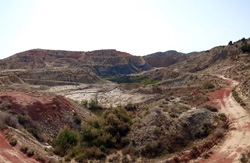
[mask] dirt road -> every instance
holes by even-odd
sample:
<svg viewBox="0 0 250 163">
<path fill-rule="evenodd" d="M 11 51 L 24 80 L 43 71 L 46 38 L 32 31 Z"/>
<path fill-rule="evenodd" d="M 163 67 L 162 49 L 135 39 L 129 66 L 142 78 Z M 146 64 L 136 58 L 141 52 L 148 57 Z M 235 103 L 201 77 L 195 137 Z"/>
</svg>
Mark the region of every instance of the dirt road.
<svg viewBox="0 0 250 163">
<path fill-rule="evenodd" d="M 233 97 L 231 92 L 234 86 L 238 84 L 237 82 L 222 76 L 219 76 L 230 83 L 230 86 L 217 91 L 211 93 L 211 101 L 215 102 L 219 107 L 221 112 L 226 114 L 229 119 L 230 123 L 230 129 L 226 136 L 224 141 L 211 149 L 213 153 L 208 159 L 199 159 L 195 161 L 190 161 L 193 162 L 222 163 L 231 163 L 240 162 L 241 153 L 245 152 L 250 145 L 250 116 L 248 112 L 237 103 Z"/>
</svg>

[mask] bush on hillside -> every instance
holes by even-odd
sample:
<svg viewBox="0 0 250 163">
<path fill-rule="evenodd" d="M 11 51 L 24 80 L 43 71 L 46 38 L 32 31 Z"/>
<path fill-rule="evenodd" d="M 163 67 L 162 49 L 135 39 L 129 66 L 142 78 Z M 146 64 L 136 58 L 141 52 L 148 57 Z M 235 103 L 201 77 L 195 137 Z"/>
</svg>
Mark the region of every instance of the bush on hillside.
<svg viewBox="0 0 250 163">
<path fill-rule="evenodd" d="M 100 147 L 102 146 L 106 148 L 116 148 L 121 147 L 121 138 L 127 134 L 129 132 L 131 124 L 131 119 L 129 115 L 127 113 L 125 109 L 121 108 L 112 108 L 112 109 L 105 112 L 104 112 L 103 116 L 100 120 L 96 119 L 92 119 L 87 121 L 87 123 L 83 126 L 81 134 L 81 142 L 89 146 L 95 146 Z"/>
<path fill-rule="evenodd" d="M 246 53 L 250 52 L 250 45 L 248 44 L 244 45 L 241 47 L 242 52 Z"/>
<path fill-rule="evenodd" d="M 78 141 L 78 137 L 77 133 L 69 128 L 70 127 L 65 126 L 64 129 L 61 129 L 58 135 L 54 141 L 55 149 L 54 151 L 56 154 L 63 155 L 61 156 L 65 155 L 65 154 L 67 150 L 68 149 L 72 147 L 77 145 Z"/>
<path fill-rule="evenodd" d="M 207 81 L 203 83 L 202 86 L 203 89 L 213 89 L 215 87 L 214 84 L 208 81 Z"/>
<path fill-rule="evenodd" d="M 17 128 L 18 122 L 17 118 L 15 116 L 8 113 L 2 112 L 0 112 L 0 125 L 2 126 L 6 125 L 12 127 Z"/>
<path fill-rule="evenodd" d="M 38 140 L 40 141 L 44 141 L 44 138 L 42 133 L 41 135 L 42 131 L 41 133 L 41 127 L 39 126 L 40 125 L 30 119 L 30 117 L 21 115 L 19 115 L 17 116 L 19 124 L 21 125 Z"/>
</svg>

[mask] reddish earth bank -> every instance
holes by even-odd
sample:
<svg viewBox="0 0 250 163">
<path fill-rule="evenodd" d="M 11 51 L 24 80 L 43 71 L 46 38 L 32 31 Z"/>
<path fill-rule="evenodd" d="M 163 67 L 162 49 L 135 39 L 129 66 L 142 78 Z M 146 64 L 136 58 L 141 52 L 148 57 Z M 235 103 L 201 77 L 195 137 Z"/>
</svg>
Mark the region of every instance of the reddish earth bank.
<svg viewBox="0 0 250 163">
<path fill-rule="evenodd" d="M 60 129 L 64 127 L 64 125 L 72 126 L 74 123 L 73 118 L 76 112 L 75 108 L 72 104 L 72 103 L 62 96 L 44 96 L 40 97 L 34 93 L 30 94 L 22 92 L 13 91 L 11 92 L 6 92 L 0 93 L 0 98 L 3 100 L 9 101 L 11 103 L 10 110 L 11 110 L 19 114 L 26 115 L 27 115 L 34 121 L 38 122 L 43 128 L 45 132 L 46 133 L 52 136 L 53 134 L 57 133 Z M 86 117 L 88 115 L 82 115 L 83 117 L 85 116 Z"/>
<path fill-rule="evenodd" d="M 18 147 L 12 147 L 9 143 L 9 142 L 5 137 L 3 132 L 0 132 L 0 163 L 38 163 L 37 161 L 32 158 L 30 158 L 28 157 L 19 150 Z"/>
</svg>

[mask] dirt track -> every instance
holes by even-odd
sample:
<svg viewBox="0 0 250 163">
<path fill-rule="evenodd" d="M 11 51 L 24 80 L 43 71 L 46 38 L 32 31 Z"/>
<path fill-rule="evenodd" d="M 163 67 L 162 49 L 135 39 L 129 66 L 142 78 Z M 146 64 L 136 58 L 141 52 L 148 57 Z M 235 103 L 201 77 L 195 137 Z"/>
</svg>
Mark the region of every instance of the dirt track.
<svg viewBox="0 0 250 163">
<path fill-rule="evenodd" d="M 241 153 L 245 152 L 248 146 L 249 148 L 250 144 L 250 140 L 249 142 L 250 134 L 250 116 L 244 108 L 243 108 L 236 102 L 231 93 L 233 87 L 239 84 L 235 81 L 219 76 L 230 83 L 230 86 L 227 87 L 217 91 L 211 93 L 211 97 L 213 102 L 216 102 L 220 109 L 220 112 L 224 113 L 228 116 L 230 123 L 230 129 L 226 136 L 224 141 L 211 149 L 213 153 L 209 158 L 205 160 L 203 159 L 199 159 L 195 161 L 190 161 L 192 162 L 196 162 L 219 163 L 231 163 L 240 162 Z"/>
</svg>

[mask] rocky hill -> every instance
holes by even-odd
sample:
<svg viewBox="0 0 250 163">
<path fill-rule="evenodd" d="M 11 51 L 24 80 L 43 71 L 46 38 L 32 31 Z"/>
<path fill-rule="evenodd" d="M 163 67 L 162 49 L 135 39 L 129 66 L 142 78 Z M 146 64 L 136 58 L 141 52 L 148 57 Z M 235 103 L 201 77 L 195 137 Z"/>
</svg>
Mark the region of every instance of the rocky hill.
<svg viewBox="0 0 250 163">
<path fill-rule="evenodd" d="M 53 50 L 49 50 L 35 49 L 19 53 L 7 58 L 0 61 L 0 68 L 3 69 L 58 69 L 65 68 L 76 69 L 87 67 L 94 71 L 97 75 L 102 76 L 108 76 L 124 74 L 138 73 L 138 72 L 151 69 L 151 67 L 146 63 L 142 57 L 133 56 L 127 53 L 114 50 L 101 50 L 86 52 L 67 51 Z"/>
<path fill-rule="evenodd" d="M 241 49 L 242 46 L 246 44 L 250 44 L 250 40 L 243 39 L 238 41 L 231 45 L 215 47 L 209 50 L 201 52 L 191 55 L 185 60 L 183 60 L 169 67 L 170 68 L 177 69 L 180 71 L 191 72 L 195 72 L 199 71 L 204 70 L 207 68 L 215 67 L 217 68 L 213 69 L 217 71 L 223 70 L 229 66 L 233 66 L 237 61 L 241 62 L 245 60 L 241 58 L 244 57 L 243 53 L 244 53 Z M 246 54 L 246 59 L 248 55 L 249 54 Z M 219 68 L 216 66 L 220 66 L 220 68 Z"/>
<path fill-rule="evenodd" d="M 153 67 L 168 67 L 168 66 L 176 63 L 183 60 L 186 60 L 188 56 L 187 56 L 182 53 L 172 50 L 170 51 L 162 52 L 158 52 L 151 54 L 147 55 L 143 57 L 147 63 Z"/>
</svg>

